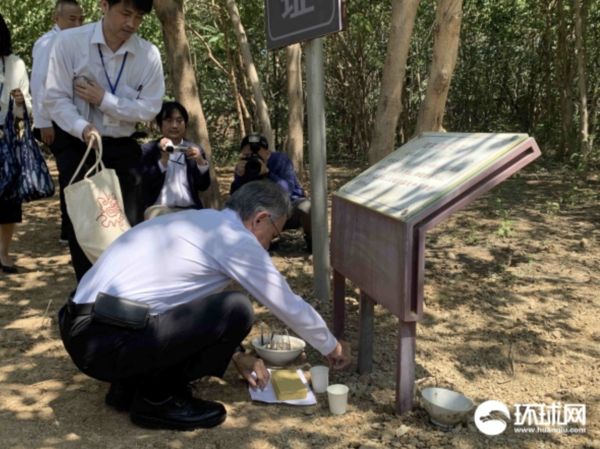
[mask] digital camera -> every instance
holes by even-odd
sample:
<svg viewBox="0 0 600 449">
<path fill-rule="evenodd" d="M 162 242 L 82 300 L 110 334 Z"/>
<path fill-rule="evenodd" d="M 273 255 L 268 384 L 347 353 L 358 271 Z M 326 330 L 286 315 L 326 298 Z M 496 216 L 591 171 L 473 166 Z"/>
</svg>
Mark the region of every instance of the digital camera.
<svg viewBox="0 0 600 449">
<path fill-rule="evenodd" d="M 189 148 L 188 146 L 182 145 L 167 145 L 165 150 L 169 153 L 185 153 Z"/>
<path fill-rule="evenodd" d="M 242 159 L 246 161 L 245 168 L 245 176 L 251 178 L 255 178 L 259 177 L 261 171 L 262 165 L 262 160 L 259 155 L 254 152 L 253 153 Z"/>
</svg>

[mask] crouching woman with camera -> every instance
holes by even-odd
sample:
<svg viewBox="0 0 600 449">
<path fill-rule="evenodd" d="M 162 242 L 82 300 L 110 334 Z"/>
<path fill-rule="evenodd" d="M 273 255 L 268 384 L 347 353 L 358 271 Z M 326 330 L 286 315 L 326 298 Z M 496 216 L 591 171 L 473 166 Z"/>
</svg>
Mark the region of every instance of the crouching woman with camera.
<svg viewBox="0 0 600 449">
<path fill-rule="evenodd" d="M 161 138 L 143 145 L 140 171 L 142 178 L 144 219 L 148 220 L 157 216 L 186 209 L 199 209 L 203 207 L 200 197 L 200 191 L 206 190 L 210 184 L 209 166 L 204 150 L 199 146 L 185 139 L 185 135 L 189 118 L 187 111 L 179 102 L 164 102 L 156 120 L 157 124 L 162 134 Z"/>
</svg>

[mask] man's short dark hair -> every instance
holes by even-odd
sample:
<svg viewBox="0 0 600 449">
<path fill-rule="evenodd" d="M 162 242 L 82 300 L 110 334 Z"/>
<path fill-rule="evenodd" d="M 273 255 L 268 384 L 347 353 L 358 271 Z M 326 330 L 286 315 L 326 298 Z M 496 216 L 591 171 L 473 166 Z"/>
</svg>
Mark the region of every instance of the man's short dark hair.
<svg viewBox="0 0 600 449">
<path fill-rule="evenodd" d="M 122 3 L 133 6 L 137 10 L 142 12 L 146 14 L 151 12 L 153 4 L 153 0 L 107 0 L 109 8 L 117 4 Z"/>
<path fill-rule="evenodd" d="M 267 139 L 263 136 L 255 133 L 252 133 L 245 136 L 242 140 L 240 146 L 240 152 L 246 145 L 250 145 L 252 147 L 256 146 L 257 148 L 260 147 L 268 149 L 268 143 Z"/>
<path fill-rule="evenodd" d="M 1 13 L 0 16 L 0 56 L 9 56 L 12 52 L 11 36 L 7 25 Z"/>
<path fill-rule="evenodd" d="M 79 4 L 77 0 L 56 0 L 55 8 L 58 9 L 60 5 L 65 4 L 69 4 L 77 6 L 79 6 Z"/>
<path fill-rule="evenodd" d="M 163 102 L 161 109 L 156 117 L 156 121 L 160 129 L 164 120 L 170 118 L 174 111 L 179 111 L 183 118 L 186 126 L 187 127 L 189 120 L 189 116 L 187 111 L 183 105 L 178 102 L 174 101 L 167 102 Z"/>
</svg>

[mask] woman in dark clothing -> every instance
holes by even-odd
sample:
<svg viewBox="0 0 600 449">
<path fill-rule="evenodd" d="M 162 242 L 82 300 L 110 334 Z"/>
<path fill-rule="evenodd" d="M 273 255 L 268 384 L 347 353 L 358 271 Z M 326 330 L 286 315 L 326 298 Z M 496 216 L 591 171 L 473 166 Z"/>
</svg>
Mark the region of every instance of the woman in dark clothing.
<svg viewBox="0 0 600 449">
<path fill-rule="evenodd" d="M 12 54 L 11 39 L 10 33 L 2 15 L 0 15 L 0 128 L 4 127 L 5 119 L 11 96 L 15 104 L 14 111 L 15 116 L 22 117 L 31 107 L 31 99 L 29 93 L 29 82 L 24 62 L 17 56 Z M 8 199 L 9 192 L 4 191 L 0 197 L 0 267 L 3 273 L 12 274 L 18 271 L 12 258 L 9 254 L 9 249 L 16 223 L 22 222 L 22 205 L 20 200 Z"/>
</svg>

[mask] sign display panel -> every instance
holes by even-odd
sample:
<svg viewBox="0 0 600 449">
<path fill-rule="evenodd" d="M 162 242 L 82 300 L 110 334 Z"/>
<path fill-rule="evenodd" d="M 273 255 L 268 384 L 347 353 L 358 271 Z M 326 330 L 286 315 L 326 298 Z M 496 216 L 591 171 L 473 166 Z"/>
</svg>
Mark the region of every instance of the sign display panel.
<svg viewBox="0 0 600 449">
<path fill-rule="evenodd" d="M 468 180 L 484 170 L 520 143 L 528 138 L 527 134 L 445 133 L 424 133 L 407 143 L 371 167 L 338 190 L 336 194 L 341 197 L 397 219 L 404 221 Z"/>
</svg>

